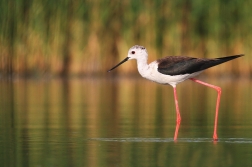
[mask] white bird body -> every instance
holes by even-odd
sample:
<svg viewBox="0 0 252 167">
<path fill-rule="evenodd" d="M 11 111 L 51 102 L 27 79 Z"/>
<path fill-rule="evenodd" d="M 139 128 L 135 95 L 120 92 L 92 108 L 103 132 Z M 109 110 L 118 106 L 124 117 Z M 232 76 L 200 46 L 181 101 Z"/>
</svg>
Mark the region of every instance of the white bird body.
<svg viewBox="0 0 252 167">
<path fill-rule="evenodd" d="M 142 61 L 137 59 L 137 67 L 139 72 L 141 76 L 149 80 L 156 82 L 160 84 L 168 84 L 172 86 L 172 87 L 176 87 L 177 84 L 184 81 L 188 79 L 196 76 L 200 74 L 202 71 L 197 72 L 192 74 L 184 74 L 172 76 L 170 75 L 166 75 L 159 72 L 158 71 L 158 65 L 157 61 L 154 61 L 149 64 L 143 62 L 139 62 Z"/>
</svg>

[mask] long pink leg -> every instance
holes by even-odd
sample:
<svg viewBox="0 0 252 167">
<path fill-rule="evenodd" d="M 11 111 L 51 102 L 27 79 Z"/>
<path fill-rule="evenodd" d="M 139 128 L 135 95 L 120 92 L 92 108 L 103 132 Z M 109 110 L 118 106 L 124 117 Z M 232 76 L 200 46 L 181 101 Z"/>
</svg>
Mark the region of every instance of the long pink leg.
<svg viewBox="0 0 252 167">
<path fill-rule="evenodd" d="M 213 137 L 214 141 L 217 141 L 218 139 L 217 134 L 217 130 L 218 114 L 219 106 L 220 102 L 221 92 L 221 88 L 217 86 L 206 83 L 201 81 L 194 78 L 191 78 L 189 79 L 197 83 L 207 86 L 216 90 L 218 94 L 217 98 L 216 107 L 215 119 L 214 128 Z"/>
<path fill-rule="evenodd" d="M 178 133 L 181 120 L 181 119 L 178 103 L 176 89 L 176 87 L 173 87 L 174 93 L 174 97 L 176 109 L 177 118 L 176 123 L 176 127 L 174 136 L 174 140 L 177 140 Z"/>
</svg>

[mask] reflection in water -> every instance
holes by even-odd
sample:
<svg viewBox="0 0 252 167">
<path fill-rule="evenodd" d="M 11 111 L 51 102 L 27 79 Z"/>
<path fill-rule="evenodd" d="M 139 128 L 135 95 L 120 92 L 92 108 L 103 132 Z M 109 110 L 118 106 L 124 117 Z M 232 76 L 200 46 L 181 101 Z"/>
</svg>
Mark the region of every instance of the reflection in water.
<svg viewBox="0 0 252 167">
<path fill-rule="evenodd" d="M 189 81 L 178 85 L 178 96 L 182 118 L 178 141 L 174 143 L 173 138 L 176 121 L 176 115 L 172 89 L 170 86 L 158 85 L 143 79 L 121 78 L 106 79 L 102 78 L 87 78 L 83 79 L 62 80 L 58 79 L 46 80 L 28 80 L 0 81 L 0 162 L 5 166 L 168 166 L 217 166 L 252 166 L 251 153 L 252 146 L 251 95 L 251 81 L 223 81 L 207 79 L 208 82 L 222 87 L 222 96 L 220 108 L 218 132 L 220 138 L 218 142 L 212 142 L 212 134 L 214 121 L 215 105 L 217 93 L 211 89 L 201 86 Z"/>
</svg>

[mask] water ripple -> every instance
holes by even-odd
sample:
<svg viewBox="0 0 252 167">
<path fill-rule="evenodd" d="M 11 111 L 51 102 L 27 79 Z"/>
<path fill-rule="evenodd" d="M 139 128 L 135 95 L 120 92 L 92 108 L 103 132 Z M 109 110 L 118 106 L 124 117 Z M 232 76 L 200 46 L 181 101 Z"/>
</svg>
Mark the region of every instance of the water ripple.
<svg viewBox="0 0 252 167">
<path fill-rule="evenodd" d="M 93 141 L 111 142 L 154 142 L 160 143 L 165 142 L 172 142 L 189 143 L 200 142 L 207 143 L 205 142 L 223 143 L 243 143 L 252 144 L 252 138 L 219 138 L 219 140 L 214 142 L 212 138 L 180 138 L 176 141 L 173 140 L 173 138 L 139 138 L 135 137 L 137 138 L 90 138 L 86 140 Z"/>
</svg>

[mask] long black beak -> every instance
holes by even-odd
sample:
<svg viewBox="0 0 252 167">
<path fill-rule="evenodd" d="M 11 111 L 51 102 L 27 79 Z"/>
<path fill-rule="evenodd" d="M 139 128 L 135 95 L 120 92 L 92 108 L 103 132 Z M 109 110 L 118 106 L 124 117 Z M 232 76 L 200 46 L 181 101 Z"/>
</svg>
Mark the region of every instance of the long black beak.
<svg viewBox="0 0 252 167">
<path fill-rule="evenodd" d="M 125 59 L 115 66 L 106 72 L 111 72 L 111 71 L 119 66 L 128 60 L 130 57 L 126 57 Z"/>
</svg>

